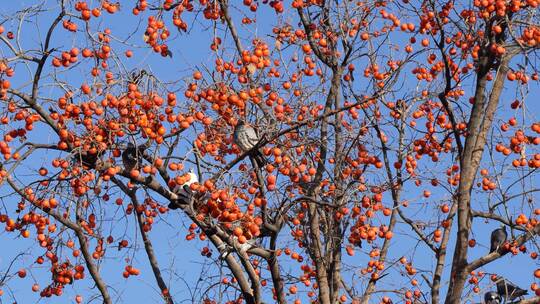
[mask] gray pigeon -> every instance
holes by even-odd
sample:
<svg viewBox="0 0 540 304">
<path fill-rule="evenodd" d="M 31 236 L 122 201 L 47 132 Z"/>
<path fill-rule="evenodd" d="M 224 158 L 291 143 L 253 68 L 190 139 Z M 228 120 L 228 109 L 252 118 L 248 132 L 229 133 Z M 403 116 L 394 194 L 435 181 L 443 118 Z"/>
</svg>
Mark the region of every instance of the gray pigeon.
<svg viewBox="0 0 540 304">
<path fill-rule="evenodd" d="M 251 157 L 255 160 L 258 166 L 261 167 L 266 164 L 266 160 L 260 150 L 256 149 L 253 149 L 258 143 L 260 139 L 255 129 L 248 124 L 243 121 L 245 120 L 239 119 L 235 127 L 233 136 L 235 144 L 244 152 L 249 152 Z"/>
<path fill-rule="evenodd" d="M 496 229 L 491 233 L 490 252 L 491 253 L 496 251 L 506 242 L 507 236 L 506 227 L 503 225 L 501 225 L 501 228 Z"/>
<path fill-rule="evenodd" d="M 499 276 L 496 285 L 498 294 L 507 301 L 512 301 L 518 298 L 528 294 L 528 291 L 521 288 L 510 282 L 502 277 Z"/>
<path fill-rule="evenodd" d="M 484 296 L 484 304 L 500 304 L 502 301 L 501 297 L 497 292 L 493 291 L 488 291 L 490 292 L 486 292 Z"/>
</svg>

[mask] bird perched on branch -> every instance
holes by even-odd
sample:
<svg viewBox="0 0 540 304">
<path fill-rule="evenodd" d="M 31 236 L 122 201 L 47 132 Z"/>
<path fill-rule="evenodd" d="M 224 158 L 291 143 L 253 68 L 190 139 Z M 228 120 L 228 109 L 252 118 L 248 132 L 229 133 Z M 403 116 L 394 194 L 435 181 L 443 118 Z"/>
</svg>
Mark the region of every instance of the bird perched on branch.
<svg viewBox="0 0 540 304">
<path fill-rule="evenodd" d="M 98 162 L 101 155 L 101 153 L 100 152 L 96 152 L 92 153 L 91 152 L 87 150 L 83 150 L 80 148 L 72 150 L 72 162 L 75 164 L 81 165 L 85 170 L 93 169 L 96 167 L 96 163 Z"/>
<path fill-rule="evenodd" d="M 191 168 L 188 173 L 189 179 L 183 184 L 174 186 L 173 192 L 179 196 L 178 201 L 173 202 L 169 203 L 168 207 L 173 210 L 178 209 L 180 204 L 188 204 L 194 194 L 190 187 L 190 185 L 199 181 L 197 176 Z"/>
<path fill-rule="evenodd" d="M 133 169 L 137 169 L 139 166 L 141 161 L 140 161 L 142 154 L 144 151 L 144 147 L 137 147 L 130 142 L 122 153 L 122 160 L 125 170 L 129 172 Z"/>
<path fill-rule="evenodd" d="M 522 289 L 516 285 L 510 282 L 504 278 L 500 276 L 499 276 L 496 284 L 497 288 L 497 292 L 501 297 L 505 299 L 505 301 L 512 301 L 516 299 L 517 298 L 522 297 L 528 294 L 528 290 Z"/>
<path fill-rule="evenodd" d="M 484 304 L 500 304 L 502 301 L 501 297 L 497 292 L 493 291 L 488 291 L 490 292 L 486 292 L 484 296 Z"/>
<path fill-rule="evenodd" d="M 494 230 L 491 234 L 490 249 L 490 253 L 497 251 L 506 241 L 507 237 L 506 227 L 502 224 L 501 227 L 497 229 Z"/>
<path fill-rule="evenodd" d="M 95 194 L 99 195 L 101 192 L 101 187 L 103 180 L 103 175 L 102 173 L 110 168 L 114 165 L 114 161 L 110 158 L 106 159 L 103 158 L 102 151 L 96 151 L 92 152 L 87 150 L 82 150 L 81 148 L 73 149 L 71 159 L 73 165 L 80 166 L 85 170 L 94 170 L 98 173 L 96 181 L 93 188 Z"/>
<path fill-rule="evenodd" d="M 87 169 L 95 166 L 97 161 L 98 161 L 98 155 L 96 154 L 91 154 L 85 151 L 84 150 L 81 154 L 81 161 L 83 165 L 83 167 Z"/>
<path fill-rule="evenodd" d="M 233 136 L 234 142 L 244 153 L 249 153 L 250 158 L 252 158 L 257 164 L 260 167 L 264 166 L 267 162 L 265 158 L 260 150 L 255 148 L 260 140 L 256 130 L 250 125 L 243 120 L 239 119 L 235 127 Z"/>
</svg>

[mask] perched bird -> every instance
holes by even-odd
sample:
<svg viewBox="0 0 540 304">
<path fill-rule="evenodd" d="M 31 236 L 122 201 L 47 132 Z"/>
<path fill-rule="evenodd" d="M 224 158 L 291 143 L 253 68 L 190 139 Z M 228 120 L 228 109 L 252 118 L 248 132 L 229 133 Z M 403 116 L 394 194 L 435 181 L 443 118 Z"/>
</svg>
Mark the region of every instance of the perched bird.
<svg viewBox="0 0 540 304">
<path fill-rule="evenodd" d="M 500 304 L 502 301 L 501 297 L 497 292 L 493 291 L 489 291 L 485 293 L 484 298 L 484 304 Z"/>
<path fill-rule="evenodd" d="M 521 288 L 510 282 L 502 277 L 499 276 L 496 284 L 497 288 L 497 292 L 501 297 L 505 299 L 505 301 L 512 301 L 517 298 L 521 297 L 528 294 L 528 291 Z"/>
<path fill-rule="evenodd" d="M 244 153 L 249 152 L 251 157 L 253 158 L 259 167 L 266 165 L 266 160 L 263 155 L 259 149 L 253 149 L 258 143 L 260 139 L 255 129 L 244 121 L 245 120 L 240 119 L 237 123 L 234 130 L 233 138 L 235 143 Z"/>
<path fill-rule="evenodd" d="M 198 182 L 198 178 L 191 168 L 188 173 L 189 177 L 188 181 L 181 185 L 177 185 L 173 188 L 173 192 L 177 194 L 179 197 L 178 201 L 176 201 L 169 203 L 168 207 L 173 210 L 178 209 L 180 205 L 184 204 L 188 204 L 194 194 L 190 187 L 194 183 Z"/>
<path fill-rule="evenodd" d="M 501 224 L 501 228 L 496 229 L 491 233 L 490 252 L 491 253 L 497 251 L 505 242 L 507 238 L 506 226 L 502 225 Z"/>
<path fill-rule="evenodd" d="M 71 159 L 74 164 L 81 165 L 85 170 L 92 169 L 95 167 L 98 160 L 100 156 L 98 153 L 90 153 L 90 151 L 84 151 L 81 149 L 75 149 L 77 150 L 73 150 Z"/>
<path fill-rule="evenodd" d="M 95 167 L 96 163 L 98 160 L 98 155 L 96 154 L 90 154 L 85 151 L 81 153 L 81 161 L 83 165 L 84 169 L 85 167 L 86 169 Z"/>
<path fill-rule="evenodd" d="M 144 151 L 144 147 L 137 147 L 130 142 L 125 149 L 122 154 L 122 160 L 124 167 L 128 172 L 139 167 L 142 154 Z"/>
<path fill-rule="evenodd" d="M 168 205 L 168 209 L 174 210 L 179 209 L 180 205 L 184 205 L 188 204 L 190 200 L 193 195 L 193 191 L 191 189 L 188 185 L 183 185 L 181 186 L 176 186 L 174 190 L 173 191 L 178 195 L 178 199 L 170 202 Z"/>
</svg>

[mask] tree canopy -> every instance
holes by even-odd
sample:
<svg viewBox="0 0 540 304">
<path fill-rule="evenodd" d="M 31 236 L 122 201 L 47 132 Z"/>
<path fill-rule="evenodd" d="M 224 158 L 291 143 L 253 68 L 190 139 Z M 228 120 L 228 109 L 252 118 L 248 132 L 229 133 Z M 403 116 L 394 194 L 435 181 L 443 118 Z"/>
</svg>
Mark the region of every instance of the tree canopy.
<svg viewBox="0 0 540 304">
<path fill-rule="evenodd" d="M 124 303 L 147 289 L 156 303 L 407 303 L 507 303 L 540 303 L 538 173 L 540 166 L 539 76 L 540 16 L 539 0 L 476 0 L 472 1 L 366 0 L 175 0 L 101 1 L 45 0 L 3 3 L 0 13 L 0 218 L 4 251 L 0 265 L 0 303 L 29 302 Z M 186 252 L 200 252 L 196 264 L 186 260 Z"/>
</svg>

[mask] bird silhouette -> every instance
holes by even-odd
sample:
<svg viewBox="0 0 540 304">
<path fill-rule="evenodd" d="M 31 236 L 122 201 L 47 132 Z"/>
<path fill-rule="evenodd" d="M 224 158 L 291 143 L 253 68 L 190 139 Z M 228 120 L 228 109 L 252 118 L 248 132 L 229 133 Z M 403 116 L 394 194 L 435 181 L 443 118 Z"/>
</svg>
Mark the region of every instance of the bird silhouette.
<svg viewBox="0 0 540 304">
<path fill-rule="evenodd" d="M 490 249 L 490 253 L 491 253 L 498 250 L 505 242 L 507 238 L 507 234 L 506 229 L 504 225 L 501 225 L 501 228 L 495 229 L 491 234 Z"/>
<path fill-rule="evenodd" d="M 497 292 L 501 297 L 505 299 L 505 301 L 512 301 L 517 298 L 521 297 L 528 294 L 528 291 L 521 288 L 507 280 L 502 277 L 499 276 L 496 284 L 497 288 Z"/>
<path fill-rule="evenodd" d="M 189 177 L 188 181 L 181 185 L 177 185 L 173 188 L 173 192 L 177 194 L 179 198 L 175 201 L 169 203 L 168 207 L 173 210 L 177 209 L 183 204 L 188 204 L 194 194 L 190 187 L 194 183 L 198 182 L 198 178 L 191 168 L 188 173 Z"/>
<path fill-rule="evenodd" d="M 73 163 L 81 165 L 85 170 L 87 170 L 95 167 L 98 160 L 100 156 L 100 153 L 90 153 L 90 151 L 83 151 L 82 149 L 78 149 L 73 151 L 72 158 Z"/>
<path fill-rule="evenodd" d="M 138 152 L 139 152 L 137 148 L 130 142 L 122 153 L 122 162 L 126 171 L 130 171 L 138 167 L 139 159 L 140 156 Z"/>
<path fill-rule="evenodd" d="M 489 291 L 484 294 L 484 304 L 500 304 L 502 301 L 501 297 L 497 292 L 493 291 Z"/>
<path fill-rule="evenodd" d="M 260 139 L 255 129 L 243 120 L 241 118 L 237 123 L 234 130 L 233 138 L 236 145 L 245 153 L 249 152 L 249 156 L 253 158 L 259 167 L 264 166 L 267 162 L 265 158 L 259 149 L 253 149 L 259 143 Z"/>
</svg>

